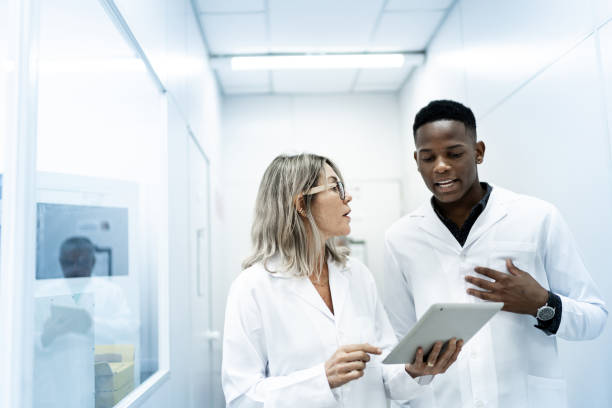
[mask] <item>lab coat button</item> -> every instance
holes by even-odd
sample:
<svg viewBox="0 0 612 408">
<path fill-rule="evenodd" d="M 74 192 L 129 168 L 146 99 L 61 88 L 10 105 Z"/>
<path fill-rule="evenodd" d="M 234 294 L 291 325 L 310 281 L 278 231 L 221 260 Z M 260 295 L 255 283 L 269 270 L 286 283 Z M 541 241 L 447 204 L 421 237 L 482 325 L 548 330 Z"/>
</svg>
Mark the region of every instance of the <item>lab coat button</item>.
<svg viewBox="0 0 612 408">
<path fill-rule="evenodd" d="M 478 355 L 477 351 L 471 351 L 471 353 L 470 354 L 472 359 L 476 359 L 478 356 Z"/>
</svg>

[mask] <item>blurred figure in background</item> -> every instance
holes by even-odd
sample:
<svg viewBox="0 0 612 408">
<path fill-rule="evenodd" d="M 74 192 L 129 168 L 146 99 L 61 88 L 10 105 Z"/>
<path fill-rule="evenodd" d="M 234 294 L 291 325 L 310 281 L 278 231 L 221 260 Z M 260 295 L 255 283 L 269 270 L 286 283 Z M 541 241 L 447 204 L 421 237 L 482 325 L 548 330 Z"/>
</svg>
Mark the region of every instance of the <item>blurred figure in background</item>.
<svg viewBox="0 0 612 408">
<path fill-rule="evenodd" d="M 34 398 L 35 406 L 93 408 L 94 398 L 94 350 L 96 345 L 123 344 L 135 345 L 139 326 L 138 322 L 132 315 L 122 288 L 107 277 L 91 277 L 96 260 L 95 253 L 95 246 L 88 237 L 77 236 L 66 239 L 60 246 L 59 262 L 65 279 L 44 280 L 37 282 L 36 305 L 37 331 L 35 341 L 35 388 Z"/>
</svg>

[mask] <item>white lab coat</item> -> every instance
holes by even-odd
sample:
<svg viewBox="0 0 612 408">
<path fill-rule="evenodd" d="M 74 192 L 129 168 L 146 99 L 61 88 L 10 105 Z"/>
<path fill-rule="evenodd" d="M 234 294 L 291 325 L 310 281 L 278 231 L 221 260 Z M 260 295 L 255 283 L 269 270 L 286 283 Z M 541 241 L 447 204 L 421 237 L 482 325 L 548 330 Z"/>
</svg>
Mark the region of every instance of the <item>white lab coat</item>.
<svg viewBox="0 0 612 408">
<path fill-rule="evenodd" d="M 307 277 L 297 278 L 287 273 L 268 273 L 260 263 L 244 270 L 233 283 L 227 301 L 223 347 L 222 382 L 228 407 L 307 408 L 339 407 L 366 408 L 386 407 L 386 397 L 394 399 L 410 399 L 428 385 L 420 385 L 406 373 L 403 365 L 383 365 L 379 363 L 397 341 L 377 293 L 373 278 L 365 266 L 355 259 L 350 259 L 344 268 L 329 261 L 329 280 L 334 310 L 333 315 Z M 366 342 L 383 349 L 383 356 L 372 355 L 363 377 L 331 390 L 325 372 L 324 364 L 341 345 Z"/>
<path fill-rule="evenodd" d="M 36 320 L 34 368 L 34 407 L 93 408 L 95 403 L 94 348 L 96 344 L 108 344 L 129 343 L 138 346 L 137 337 L 138 321 L 132 317 L 125 295 L 119 285 L 104 277 L 59 279 L 36 281 Z M 43 345 L 41 340 L 44 324 L 51 315 L 50 304 L 82 309 L 88 312 L 92 320 L 92 325 L 86 333 L 69 333 L 61 335 L 48 345 Z"/>
<path fill-rule="evenodd" d="M 494 187 L 486 207 L 473 226 L 463 248 L 436 215 L 429 201 L 415 211 L 396 222 L 387 232 L 385 263 L 385 306 L 397 336 L 404 336 L 433 302 L 477 302 L 482 301 L 467 294 L 466 274 L 478 276 L 473 267 L 483 266 L 507 273 L 505 258 L 511 258 L 519 268 L 529 273 L 544 287 L 562 298 L 562 319 L 556 336 L 569 340 L 587 340 L 598 336 L 604 327 L 607 316 L 605 305 L 584 265 L 568 228 L 558 211 L 550 203 Z M 566 407 L 566 386 L 557 352 L 556 338 L 534 327 L 537 322 L 532 316 L 500 312 L 465 346 L 456 364 L 443 376 L 436 377 L 427 393 L 410 403 L 410 407 L 494 407 L 505 408 L 550 406 L 557 408 Z"/>
</svg>

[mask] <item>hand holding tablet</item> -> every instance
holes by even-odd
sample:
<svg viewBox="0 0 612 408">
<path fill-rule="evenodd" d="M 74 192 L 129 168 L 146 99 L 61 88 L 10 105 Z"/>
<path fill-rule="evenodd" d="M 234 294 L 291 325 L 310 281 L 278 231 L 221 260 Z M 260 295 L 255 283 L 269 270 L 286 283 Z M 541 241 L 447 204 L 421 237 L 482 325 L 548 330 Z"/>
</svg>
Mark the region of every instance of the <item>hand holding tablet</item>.
<svg viewBox="0 0 612 408">
<path fill-rule="evenodd" d="M 423 354 L 423 350 L 420 346 L 417 350 L 415 360 L 410 364 L 405 364 L 405 370 L 413 378 L 426 375 L 434 375 L 444 373 L 456 360 L 463 346 L 463 340 L 454 338 L 444 344 L 440 341 L 436 342 L 426 357 Z"/>
<path fill-rule="evenodd" d="M 383 361 L 384 364 L 411 364 L 407 371 L 414 377 L 410 370 L 416 372 L 416 376 L 432 374 L 427 372 L 434 368 L 432 365 L 437 366 L 435 372 L 442 368 L 443 363 L 447 364 L 446 369 L 452 362 L 453 355 L 458 355 L 457 346 L 462 347 L 459 341 L 466 342 L 488 322 L 502 307 L 503 303 L 488 302 L 484 303 L 471 303 L 467 304 L 455 303 L 433 304 L 410 331 L 389 354 Z M 442 346 L 451 346 L 454 350 L 447 350 Z M 424 351 L 431 351 L 425 358 Z M 424 366 L 430 370 L 423 370 Z M 439 356 L 441 361 L 437 361 Z"/>
</svg>

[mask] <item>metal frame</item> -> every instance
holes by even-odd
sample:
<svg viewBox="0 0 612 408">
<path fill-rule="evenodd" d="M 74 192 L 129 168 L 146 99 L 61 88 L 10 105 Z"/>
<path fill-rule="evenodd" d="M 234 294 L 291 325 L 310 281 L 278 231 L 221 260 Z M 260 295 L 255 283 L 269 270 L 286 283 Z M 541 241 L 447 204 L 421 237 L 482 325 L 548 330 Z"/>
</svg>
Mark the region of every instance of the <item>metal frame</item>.
<svg viewBox="0 0 612 408">
<path fill-rule="evenodd" d="M 147 71 L 161 93 L 166 93 L 167 90 L 149 60 L 130 28 L 126 21 L 113 0 L 99 0 L 99 2 L 128 44 L 143 62 Z"/>
</svg>

